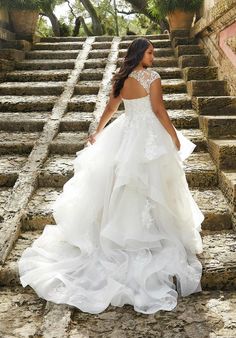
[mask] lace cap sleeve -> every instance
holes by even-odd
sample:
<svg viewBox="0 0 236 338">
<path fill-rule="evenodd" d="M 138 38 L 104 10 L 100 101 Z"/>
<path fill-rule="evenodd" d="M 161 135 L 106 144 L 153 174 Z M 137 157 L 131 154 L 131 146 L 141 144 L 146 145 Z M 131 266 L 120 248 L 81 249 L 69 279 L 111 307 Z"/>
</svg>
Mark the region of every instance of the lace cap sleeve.
<svg viewBox="0 0 236 338">
<path fill-rule="evenodd" d="M 159 74 L 159 73 L 154 70 L 152 70 L 151 73 L 150 80 L 150 84 L 155 80 L 159 78 L 161 78 Z"/>
</svg>

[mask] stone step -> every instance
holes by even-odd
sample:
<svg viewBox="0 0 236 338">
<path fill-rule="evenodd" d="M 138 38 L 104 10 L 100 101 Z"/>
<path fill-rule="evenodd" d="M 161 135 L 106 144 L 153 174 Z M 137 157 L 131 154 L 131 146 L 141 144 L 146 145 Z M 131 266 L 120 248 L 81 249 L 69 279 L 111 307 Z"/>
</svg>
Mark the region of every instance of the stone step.
<svg viewBox="0 0 236 338">
<path fill-rule="evenodd" d="M 174 51 L 172 48 L 154 48 L 154 57 L 173 57 L 175 56 Z M 126 56 L 127 50 L 128 49 L 121 49 L 120 47 L 119 52 L 119 56 L 120 58 L 124 58 L 125 54 Z"/>
<path fill-rule="evenodd" d="M 178 60 L 174 57 L 170 56 L 172 57 L 158 57 L 154 58 L 152 65 L 154 67 L 177 67 L 178 65 Z M 123 62 L 123 58 L 119 58 L 117 61 L 117 66 L 119 67 L 121 66 Z"/>
<path fill-rule="evenodd" d="M 50 59 L 48 60 L 55 59 L 76 59 L 78 55 L 78 50 L 60 51 L 42 50 L 38 51 L 31 51 L 26 54 L 26 58 L 29 59 L 35 60 L 38 59 Z"/>
<path fill-rule="evenodd" d="M 181 79 L 162 79 L 161 84 L 162 82 L 162 89 L 164 94 L 171 93 L 181 93 L 186 92 L 186 86 L 185 82 Z"/>
<path fill-rule="evenodd" d="M 11 187 L 3 186 L 5 187 L 0 187 L 0 224 L 4 222 L 5 212 L 6 211 L 5 209 L 7 202 L 10 198 L 12 193 L 12 187 Z M 13 180 L 11 176 L 10 181 L 11 179 L 13 184 Z"/>
<path fill-rule="evenodd" d="M 11 187 L 15 184 L 16 179 L 17 179 L 19 171 L 26 162 L 27 161 L 27 157 L 26 156 L 14 155 L 1 155 L 0 158 L 0 186 Z M 0 146 L 1 148 L 1 144 L 0 142 Z M 2 197 L 1 194 L 0 197 Z"/>
<path fill-rule="evenodd" d="M 54 104 L 57 99 L 57 96 L 39 96 L 35 97 L 31 96 L 0 96 L 0 112 L 8 112 L 13 111 L 11 112 L 36 111 L 49 111 L 53 108 Z"/>
<path fill-rule="evenodd" d="M 102 68 L 97 68 L 95 69 L 85 69 L 80 73 L 80 77 L 79 77 L 81 81 L 87 81 L 102 80 L 104 73 L 104 69 Z"/>
<path fill-rule="evenodd" d="M 199 128 L 199 125 L 198 116 L 194 110 L 172 110 L 168 109 L 167 112 L 172 122 L 176 128 L 180 128 L 184 129 L 191 128 Z"/>
<path fill-rule="evenodd" d="M 186 82 L 188 81 L 195 80 L 203 80 L 201 79 L 210 80 L 217 80 L 218 76 L 218 67 L 212 66 L 206 66 L 204 67 L 186 67 L 182 70 L 183 72 L 183 77 Z"/>
<path fill-rule="evenodd" d="M 193 97 L 192 100 L 193 108 L 197 111 L 199 115 L 236 115 L 236 96 L 201 96 L 197 97 Z"/>
<path fill-rule="evenodd" d="M 157 71 L 163 80 L 164 79 L 177 79 L 182 78 L 181 74 L 181 69 L 177 67 L 153 67 L 152 69 Z"/>
<path fill-rule="evenodd" d="M 203 265 L 203 269 L 202 284 L 206 290 L 225 289 L 235 289 L 236 285 L 236 271 L 235 267 L 236 261 L 236 232 L 233 230 L 228 230 L 224 231 L 222 230 L 219 232 L 211 233 L 203 237 L 203 248 L 204 252 L 198 255 L 199 258 Z"/>
<path fill-rule="evenodd" d="M 99 91 L 100 87 L 101 81 L 97 80 L 87 81 L 79 80 L 78 84 L 75 87 L 74 91 L 74 95 L 97 95 Z"/>
<path fill-rule="evenodd" d="M 50 113 L 48 112 L 29 112 L 31 113 L 23 112 L 1 112 L 0 115 L 0 130 L 4 131 L 13 132 L 17 131 L 20 132 L 29 132 L 42 131 L 44 125 Z"/>
<path fill-rule="evenodd" d="M 73 174 L 73 168 L 72 163 L 76 152 L 84 148 L 85 144 L 85 138 L 87 137 L 87 133 L 83 132 L 79 133 L 65 132 L 59 134 L 54 140 L 50 147 L 51 155 L 45 163 L 40 173 L 38 182 L 40 187 L 62 187 Z M 215 166 L 208 153 L 193 153 L 184 165 L 186 172 L 186 176 L 188 183 L 191 187 L 213 187 L 217 185 L 217 178 Z"/>
<path fill-rule="evenodd" d="M 178 62 L 180 68 L 191 67 L 204 67 L 208 66 L 209 61 L 207 56 L 205 55 L 183 55 L 179 57 Z"/>
<path fill-rule="evenodd" d="M 31 43 L 29 41 L 23 40 L 4 40 L 6 41 L 2 42 L 2 47 L 8 49 L 15 49 L 23 51 L 30 51 L 31 49 Z"/>
<path fill-rule="evenodd" d="M 205 218 L 202 224 L 202 229 L 216 231 L 214 230 L 228 229 L 232 229 L 231 212 L 228 203 L 226 199 L 220 190 L 216 188 L 209 189 L 189 188 L 194 199 L 203 213 Z M 52 212 L 52 205 L 53 203 L 62 191 L 63 187 L 50 187 L 46 187 L 37 189 L 31 199 L 26 210 L 24 219 L 22 221 L 22 231 L 34 230 L 43 229 L 46 224 L 55 224 Z M 56 169 L 55 165 L 50 168 L 52 169 L 56 175 Z M 63 164 L 62 159 L 60 162 L 61 168 Z"/>
<path fill-rule="evenodd" d="M 91 122 L 94 121 L 94 117 L 91 113 L 83 112 L 68 112 L 61 120 L 60 125 L 59 132 L 67 132 L 80 131 L 84 131 L 88 132 L 89 127 Z"/>
<path fill-rule="evenodd" d="M 106 67 L 107 63 L 107 58 L 100 58 L 98 59 L 94 58 L 96 59 L 89 58 L 91 59 L 87 59 L 84 64 L 84 68 L 82 69 L 94 69 L 101 68 L 99 69 L 103 68 L 104 69 Z"/>
<path fill-rule="evenodd" d="M 50 112 L 18 112 L 4 112 L 0 114 L 0 130 L 4 131 L 13 132 L 27 132 L 42 131 L 44 125 L 50 115 Z M 89 125 L 95 119 L 91 113 L 81 112 L 68 112 L 61 120 L 60 127 L 60 131 L 88 131 Z"/>
<path fill-rule="evenodd" d="M 44 331 L 43 326 L 45 322 L 45 312 L 46 300 L 42 299 L 36 294 L 32 288 L 28 287 L 24 288 L 21 286 L 14 286 L 13 288 L 9 287 L 2 287 L 0 293 L 0 299 L 1 307 L 0 311 L 1 333 L 1 337 L 4 338 L 17 337 L 17 338 L 37 336 L 39 332 L 48 332 L 48 330 Z"/>
<path fill-rule="evenodd" d="M 0 64 L 0 71 L 1 69 L 0 76 L 0 80 L 1 82 L 5 81 L 5 77 L 8 71 L 9 72 L 13 70 L 14 70 L 15 66 L 15 61 L 3 59 L 1 59 Z"/>
<path fill-rule="evenodd" d="M 203 266 L 203 272 L 201 281 L 202 289 L 205 290 L 217 289 L 224 290 L 233 290 L 236 286 L 236 273 L 235 269 L 236 259 L 236 252 L 235 248 L 236 234 L 233 230 L 224 230 L 226 231 L 214 232 L 204 236 L 203 237 L 203 252 L 198 256 Z M 19 278 L 17 266 L 17 262 L 24 250 L 28 247 L 40 236 L 41 232 L 40 230 L 36 231 L 28 231 L 21 234 L 16 243 L 5 264 L 0 268 L 0 285 L 2 286 L 19 285 Z"/>
<path fill-rule="evenodd" d="M 171 47 L 171 42 L 169 38 L 165 39 L 163 39 L 157 40 L 159 39 L 154 39 L 153 38 L 152 43 L 154 47 L 155 48 L 167 48 Z M 120 49 L 127 49 L 131 42 L 132 41 L 121 41 L 119 45 Z"/>
<path fill-rule="evenodd" d="M 75 157 L 75 152 L 71 155 L 67 155 L 63 154 L 63 156 L 57 155 L 52 154 L 44 163 L 43 167 L 40 172 L 38 178 L 38 187 L 48 187 L 61 188 L 73 175 L 73 160 Z M 80 146 L 82 150 L 84 142 L 80 141 Z M 78 142 L 76 145 L 78 150 Z M 73 143 L 73 137 L 72 140 Z"/>
<path fill-rule="evenodd" d="M 222 191 L 227 198 L 233 211 L 235 212 L 236 210 L 236 170 L 221 170 L 219 173 L 219 185 Z"/>
<path fill-rule="evenodd" d="M 160 57 L 158 58 L 154 58 L 152 65 L 154 67 L 176 67 L 178 66 L 178 62 L 177 58 L 173 57 Z"/>
<path fill-rule="evenodd" d="M 214 161 L 218 168 L 223 169 L 236 169 L 236 139 L 209 139 L 208 141 L 208 145 L 209 151 Z"/>
<path fill-rule="evenodd" d="M 169 34 L 159 34 L 155 35 L 128 35 L 122 36 L 122 41 L 125 41 L 130 40 L 131 43 L 132 41 L 133 40 L 138 37 L 144 37 L 150 39 L 151 41 L 154 40 L 165 40 L 169 39 Z M 100 38 L 99 36 L 98 38 Z"/>
<path fill-rule="evenodd" d="M 40 40 L 40 42 L 51 43 L 68 42 L 84 42 L 86 39 L 86 37 L 41 37 Z"/>
<path fill-rule="evenodd" d="M 173 48 L 177 47 L 179 45 L 183 46 L 184 45 L 197 45 L 197 40 L 196 38 L 180 37 L 176 37 L 172 39 L 172 44 Z"/>
<path fill-rule="evenodd" d="M 222 96 L 227 95 L 227 82 L 222 80 L 192 80 L 187 82 L 187 91 L 190 96 L 211 96 L 209 95 L 216 96 Z"/>
<path fill-rule="evenodd" d="M 36 81 L 34 82 L 43 81 L 66 81 L 68 77 L 68 76 L 71 72 L 71 70 L 66 70 L 60 69 L 62 70 L 44 70 L 24 71 L 13 71 L 6 74 L 6 81 L 24 82 L 31 81 Z"/>
<path fill-rule="evenodd" d="M 162 79 L 182 79 L 181 70 L 179 67 L 153 67 L 150 69 L 152 69 L 158 72 Z"/>
<path fill-rule="evenodd" d="M 32 48 L 34 50 L 73 50 L 81 50 L 83 46 L 83 42 L 74 42 L 70 41 L 72 42 L 56 42 L 50 43 L 42 42 L 34 44 Z"/>
<path fill-rule="evenodd" d="M 16 65 L 16 69 L 19 70 L 39 70 L 68 69 L 73 69 L 75 64 L 75 60 L 73 59 L 67 59 L 63 60 L 57 59 L 53 59 L 55 60 L 27 60 L 20 62 L 19 61 Z"/>
<path fill-rule="evenodd" d="M 12 132 L 8 133 L 4 131 L 0 131 L 0 153 L 1 155 L 14 154 L 29 154 L 40 135 L 40 133 L 34 132 L 35 133 L 16 132 Z"/>
<path fill-rule="evenodd" d="M 165 94 L 163 95 L 163 99 L 165 104 L 165 108 L 168 109 L 190 109 L 192 108 L 191 101 L 191 97 L 184 93 L 178 93 L 176 94 Z M 122 102 L 119 108 L 119 110 L 124 110 L 124 106 L 123 102 Z"/>
<path fill-rule="evenodd" d="M 94 42 L 92 45 L 92 49 L 95 50 L 110 49 L 111 47 L 111 42 L 107 42 L 103 41 L 100 42 L 98 41 Z"/>
<path fill-rule="evenodd" d="M 223 138 L 236 138 L 236 116 L 228 115 L 230 116 L 214 116 L 208 115 L 206 116 L 202 115 L 200 116 L 199 117 L 199 121 L 200 127 L 208 138 L 218 138 L 216 139 Z"/>
<path fill-rule="evenodd" d="M 194 152 L 203 151 L 207 151 L 207 140 L 203 133 L 200 129 L 192 129 L 188 128 L 190 129 L 181 129 L 182 134 L 194 143 L 196 144 L 196 149 L 195 147 Z"/>
<path fill-rule="evenodd" d="M 105 49 L 107 50 L 103 49 L 105 50 L 91 50 L 88 55 L 88 59 L 95 59 L 108 58 L 109 52 L 110 54 L 110 49 Z"/>
<path fill-rule="evenodd" d="M 209 154 L 209 153 L 202 152 L 198 152 L 196 153 L 192 153 L 190 157 L 184 161 L 184 168 L 186 175 L 188 184 L 192 187 L 206 188 L 211 187 L 217 186 L 218 182 L 217 177 L 217 171 L 216 167 Z"/>
<path fill-rule="evenodd" d="M 15 62 L 22 61 L 25 57 L 25 52 L 20 50 L 14 49 L 0 49 L 0 59 L 4 59 L 12 61 L 17 61 Z"/>
<path fill-rule="evenodd" d="M 95 108 L 95 106 L 97 99 L 97 95 L 76 95 L 72 97 L 68 105 L 68 111 L 91 112 L 93 112 Z"/>
<path fill-rule="evenodd" d="M 60 95 L 63 91 L 65 84 L 65 82 L 61 82 L 57 81 L 58 82 L 49 81 L 51 82 L 8 82 L 0 83 L 0 95 L 16 95 L 20 96 L 29 95 Z"/>
<path fill-rule="evenodd" d="M 145 316 L 138 314 L 134 311 L 132 305 L 126 305 L 121 309 L 109 306 L 104 313 L 97 315 L 88 315 L 77 309 L 73 314 L 73 320 L 70 327 L 71 338 L 76 338 L 81 336 L 81 331 L 89 337 L 102 337 L 100 333 L 103 327 L 106 334 L 102 336 L 112 338 L 117 337 L 134 338 L 133 332 L 135 331 L 135 336 L 141 338 L 147 337 L 152 338 L 162 337 L 165 338 L 183 338 L 192 337 L 201 338 L 205 337 L 224 338 L 234 338 L 235 326 L 235 300 L 236 298 L 235 291 L 208 290 L 195 293 L 186 297 L 178 296 L 178 301 L 176 307 L 171 311 L 162 311 L 158 312 L 153 315 Z"/>
<path fill-rule="evenodd" d="M 71 321 L 72 309 L 66 305 L 48 303 L 37 295 L 31 287 L 13 286 L 11 287 L 2 287 L 0 293 L 0 301 L 3 305 L 0 311 L 0 318 L 2 325 L 2 335 L 4 338 L 11 337 L 16 332 L 19 338 L 24 336 L 27 337 L 39 336 L 63 338 L 67 336 L 71 338 L 85 337 L 85 332 L 88 337 L 122 337 L 131 338 L 133 334 L 131 329 L 131 325 L 135 325 L 136 337 L 140 337 L 157 338 L 157 327 L 159 337 L 187 338 L 191 336 L 195 326 L 198 330 L 203 337 L 209 336 L 221 338 L 234 338 L 235 316 L 235 305 L 236 297 L 234 291 L 226 290 L 211 290 L 198 292 L 186 297 L 179 296 L 177 305 L 173 311 L 161 311 L 152 316 L 143 316 L 135 312 L 132 305 L 125 305 L 121 308 L 109 305 L 104 312 L 96 315 L 85 313 L 76 308 L 73 308 L 73 319 Z M 103 330 L 102 336 L 100 331 Z"/>
<path fill-rule="evenodd" d="M 157 57 L 169 57 L 174 56 L 174 50 L 171 48 L 154 48 L 154 56 Z"/>
<path fill-rule="evenodd" d="M 175 49 L 175 53 L 176 57 L 179 57 L 183 55 L 195 55 L 193 56 L 200 54 L 202 56 L 204 54 L 204 50 L 198 45 L 178 45 Z"/>
<path fill-rule="evenodd" d="M 66 154 L 74 154 L 78 151 L 84 148 L 84 146 L 86 142 L 85 140 L 88 136 L 88 130 L 82 130 L 84 131 L 74 132 L 60 132 L 52 142 L 50 145 L 50 151 L 53 155 L 54 153 L 63 155 Z M 89 127 L 88 123 L 86 127 Z"/>
<path fill-rule="evenodd" d="M 225 229 L 231 229 L 232 227 L 231 210 L 228 203 L 227 199 L 219 188 L 214 187 L 209 189 L 201 188 L 190 188 L 191 193 L 198 206 L 204 215 L 204 219 L 202 223 L 202 229 L 205 231 L 219 231 Z"/>
</svg>

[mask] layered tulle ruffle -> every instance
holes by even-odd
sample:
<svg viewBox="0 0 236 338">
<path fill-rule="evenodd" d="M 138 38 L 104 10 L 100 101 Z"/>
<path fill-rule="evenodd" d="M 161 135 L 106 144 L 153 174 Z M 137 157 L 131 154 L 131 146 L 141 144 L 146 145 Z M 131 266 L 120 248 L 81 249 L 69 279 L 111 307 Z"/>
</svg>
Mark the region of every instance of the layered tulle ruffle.
<svg viewBox="0 0 236 338">
<path fill-rule="evenodd" d="M 98 135 L 95 143 L 78 152 L 73 162 L 75 175 L 64 185 L 63 190 L 53 205 L 53 214 L 57 225 L 46 225 L 42 235 L 28 248 L 23 253 L 19 263 L 19 269 L 22 286 L 31 285 L 40 297 L 58 303 L 66 303 L 77 307 L 83 311 L 93 313 L 103 312 L 109 304 L 117 306 L 132 304 L 135 310 L 147 314 L 162 310 L 171 310 L 176 306 L 178 293 L 184 296 L 201 290 L 202 266 L 195 254 L 202 252 L 201 225 L 204 217 L 190 193 L 183 168 L 183 161 L 191 154 L 196 145 L 177 131 L 182 148 L 178 151 L 170 136 L 151 111 L 144 113 L 130 109 L 121 115 Z M 177 289 L 172 281 L 176 275 Z"/>
</svg>

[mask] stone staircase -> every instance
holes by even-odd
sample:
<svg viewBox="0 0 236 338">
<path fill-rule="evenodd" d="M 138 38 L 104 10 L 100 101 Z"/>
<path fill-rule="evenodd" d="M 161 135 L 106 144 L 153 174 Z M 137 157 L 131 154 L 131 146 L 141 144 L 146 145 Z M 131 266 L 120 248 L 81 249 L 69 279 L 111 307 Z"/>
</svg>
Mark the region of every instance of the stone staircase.
<svg viewBox="0 0 236 338">
<path fill-rule="evenodd" d="M 180 297 L 179 303 L 172 313 L 162 311 L 155 315 L 147 316 L 135 313 L 128 304 L 121 309 L 110 306 L 103 314 L 89 315 L 69 306 L 47 302 L 38 297 L 30 287 L 20 287 L 16 263 L 23 250 L 39 236 L 46 224 L 54 224 L 51 207 L 66 181 L 74 175 L 72 163 L 76 152 L 85 146 L 85 139 L 96 123 L 106 105 L 111 78 L 133 37 L 46 38 L 34 45 L 31 51 L 26 52 L 26 58 L 16 63 L 15 69 L 6 73 L 4 82 L 0 83 L 0 229 L 0 286 L 0 298 L 4 308 L 0 312 L 0 337 L 168 337 L 199 337 L 208 337 L 211 332 L 216 333 L 215 337 L 236 337 L 235 307 L 236 297 L 234 292 L 236 285 L 235 221 L 236 147 L 236 98 L 227 94 L 227 83 L 217 80 L 217 68 L 209 65 L 207 57 L 193 38 L 163 35 L 149 36 L 155 47 L 155 57 L 153 68 L 161 74 L 165 106 L 174 125 L 187 137 L 197 145 L 193 153 L 184 163 L 187 180 L 194 198 L 205 215 L 202 233 L 204 252 L 198 256 L 203 265 L 202 292 L 185 298 Z M 124 108 L 122 103 L 109 124 L 122 113 Z M 198 332 L 193 335 L 193 326 L 198 327 Z M 162 325 L 157 321 L 160 317 Z"/>
</svg>

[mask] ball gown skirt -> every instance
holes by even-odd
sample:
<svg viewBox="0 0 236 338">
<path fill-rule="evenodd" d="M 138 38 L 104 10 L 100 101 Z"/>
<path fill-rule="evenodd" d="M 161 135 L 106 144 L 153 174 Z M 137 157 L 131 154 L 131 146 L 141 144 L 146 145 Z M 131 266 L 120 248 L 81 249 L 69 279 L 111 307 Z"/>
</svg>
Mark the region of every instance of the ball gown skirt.
<svg viewBox="0 0 236 338">
<path fill-rule="evenodd" d="M 132 305 L 135 311 L 148 314 L 163 310 L 170 311 L 176 307 L 178 295 L 185 296 L 201 291 L 202 266 L 196 255 L 202 252 L 201 225 L 204 217 L 190 192 L 185 175 L 183 162 L 193 151 L 196 145 L 183 135 L 180 131 L 176 130 L 181 146 L 179 152 L 168 133 L 152 110 L 149 95 L 141 98 L 129 100 L 124 99 L 125 111 L 98 134 L 95 142 L 77 152 L 73 161 L 74 175 L 63 185 L 63 190 L 52 205 L 55 225 L 47 224 L 39 238 L 34 241 L 32 245 L 24 250 L 18 262 L 20 280 L 23 287 L 30 285 L 41 298 L 54 302 L 72 305 L 84 312 L 95 314 L 102 312 L 110 305 L 122 307 L 125 303 Z M 176 286 L 173 281 L 173 275 L 176 279 Z"/>
</svg>

